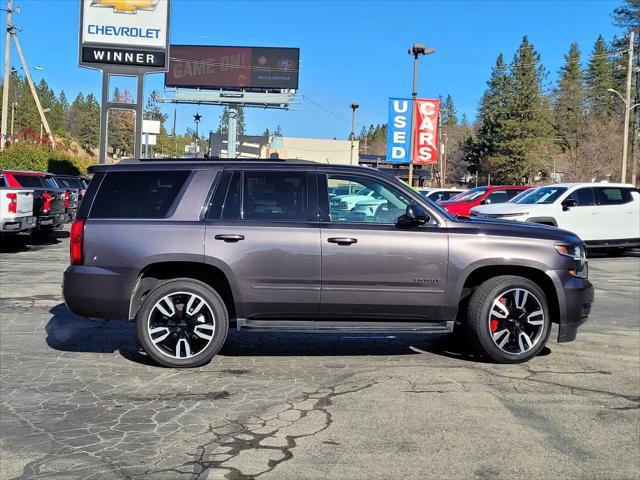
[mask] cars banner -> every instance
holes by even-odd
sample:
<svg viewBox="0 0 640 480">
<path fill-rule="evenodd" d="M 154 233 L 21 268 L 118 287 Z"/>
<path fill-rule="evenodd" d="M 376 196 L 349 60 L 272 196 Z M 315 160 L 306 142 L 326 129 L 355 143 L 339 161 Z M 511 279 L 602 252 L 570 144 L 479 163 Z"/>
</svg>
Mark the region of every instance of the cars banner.
<svg viewBox="0 0 640 480">
<path fill-rule="evenodd" d="M 426 99 L 416 99 L 414 105 L 414 112 L 415 124 L 412 133 L 412 158 L 414 164 L 423 165 L 438 164 L 438 140 L 439 116 L 440 100 Z"/>
</svg>

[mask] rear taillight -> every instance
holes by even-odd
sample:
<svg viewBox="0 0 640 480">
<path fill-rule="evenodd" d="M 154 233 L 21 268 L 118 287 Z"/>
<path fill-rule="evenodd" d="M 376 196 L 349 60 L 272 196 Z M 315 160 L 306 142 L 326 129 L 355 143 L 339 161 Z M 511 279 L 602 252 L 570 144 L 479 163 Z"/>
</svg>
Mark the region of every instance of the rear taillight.
<svg viewBox="0 0 640 480">
<path fill-rule="evenodd" d="M 71 224 L 70 237 L 70 263 L 73 265 L 82 265 L 84 261 L 83 243 L 84 237 L 84 230 L 85 220 L 76 220 Z"/>
<path fill-rule="evenodd" d="M 44 192 L 42 193 L 43 203 L 43 207 L 42 209 L 43 213 L 48 213 L 51 208 L 52 194 L 48 192 Z"/>
<path fill-rule="evenodd" d="M 64 205 L 65 209 L 69 207 L 69 202 L 70 198 L 69 193 L 68 191 L 65 191 L 64 200 Z"/>
<path fill-rule="evenodd" d="M 9 201 L 8 208 L 8 212 L 11 213 L 17 213 L 17 194 L 15 193 L 8 193 L 7 192 L 6 197 Z"/>
</svg>

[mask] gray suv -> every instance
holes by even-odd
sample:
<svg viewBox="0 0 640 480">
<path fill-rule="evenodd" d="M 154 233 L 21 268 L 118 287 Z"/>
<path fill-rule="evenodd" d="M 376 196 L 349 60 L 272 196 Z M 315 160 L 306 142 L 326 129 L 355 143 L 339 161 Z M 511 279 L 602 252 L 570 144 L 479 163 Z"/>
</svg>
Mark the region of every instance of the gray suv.
<svg viewBox="0 0 640 480">
<path fill-rule="evenodd" d="M 66 303 L 75 314 L 98 318 L 136 320 L 139 341 L 150 357 L 168 367 L 195 367 L 207 363 L 223 346 L 230 324 L 249 331 L 447 333 L 464 330 L 474 348 L 495 362 L 512 363 L 527 361 L 541 351 L 549 336 L 552 322 L 559 325 L 558 342 L 574 341 L 578 326 L 587 319 L 593 299 L 593 287 L 587 279 L 587 264 L 582 242 L 575 234 L 552 227 L 507 221 L 456 218 L 394 178 L 371 168 L 325 165 L 303 161 L 143 161 L 93 168 L 94 174 L 71 230 L 71 264 L 64 272 L 63 290 Z M 347 194 L 349 202 L 331 200 Z"/>
</svg>

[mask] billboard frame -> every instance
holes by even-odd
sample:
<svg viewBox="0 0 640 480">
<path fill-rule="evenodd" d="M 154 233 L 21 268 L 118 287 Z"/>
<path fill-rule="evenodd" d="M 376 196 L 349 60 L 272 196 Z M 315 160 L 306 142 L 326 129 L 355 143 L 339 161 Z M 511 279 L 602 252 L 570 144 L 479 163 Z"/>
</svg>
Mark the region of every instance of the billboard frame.
<svg viewBox="0 0 640 480">
<path fill-rule="evenodd" d="M 272 47 L 241 45 L 206 45 L 184 44 L 172 44 L 171 47 L 190 47 L 235 48 L 258 49 L 272 49 L 293 50 L 297 50 L 297 66 L 295 70 L 296 74 L 296 88 L 274 87 L 256 87 L 226 86 L 222 85 L 207 87 L 196 85 L 167 85 L 167 79 L 170 63 L 170 55 L 165 74 L 165 88 L 175 88 L 182 89 L 205 90 L 238 91 L 249 91 L 253 93 L 272 93 L 279 90 L 297 91 L 299 89 L 300 59 L 300 47 Z"/>
</svg>

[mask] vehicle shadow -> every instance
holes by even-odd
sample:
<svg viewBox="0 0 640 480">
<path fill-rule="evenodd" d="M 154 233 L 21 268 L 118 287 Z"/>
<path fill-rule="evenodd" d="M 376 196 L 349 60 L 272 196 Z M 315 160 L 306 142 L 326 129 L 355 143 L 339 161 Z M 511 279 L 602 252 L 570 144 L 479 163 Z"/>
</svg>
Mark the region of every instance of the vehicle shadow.
<svg viewBox="0 0 640 480">
<path fill-rule="evenodd" d="M 17 235 L 3 236 L 0 241 L 0 253 L 16 253 L 39 249 L 46 246 L 56 245 L 62 243 L 62 241 L 70 236 L 69 232 L 62 230 L 39 235 Z"/>
<path fill-rule="evenodd" d="M 131 322 L 120 321 L 92 320 L 74 314 L 62 303 L 52 308 L 49 312 L 53 315 L 49 320 L 45 328 L 47 334 L 46 341 L 49 346 L 55 350 L 68 352 L 107 353 L 118 353 L 125 358 L 133 362 L 148 365 L 155 365 L 140 349 L 137 341 L 135 324 Z"/>
<path fill-rule="evenodd" d="M 431 354 L 460 360 L 485 363 L 487 360 L 475 354 L 466 342 L 453 335 L 330 333 L 262 333 L 241 331 L 231 328 L 220 355 L 234 357 L 306 356 L 317 357 L 364 356 L 393 356 Z M 64 304 L 60 304 L 49 310 L 53 315 L 45 327 L 47 334 L 46 343 L 55 350 L 68 352 L 111 353 L 117 352 L 123 357 L 135 363 L 157 366 L 140 348 L 136 338 L 136 328 L 133 322 L 97 320 L 89 320 L 71 313 Z M 539 355 L 544 356 L 551 352 L 546 346 Z"/>
</svg>

